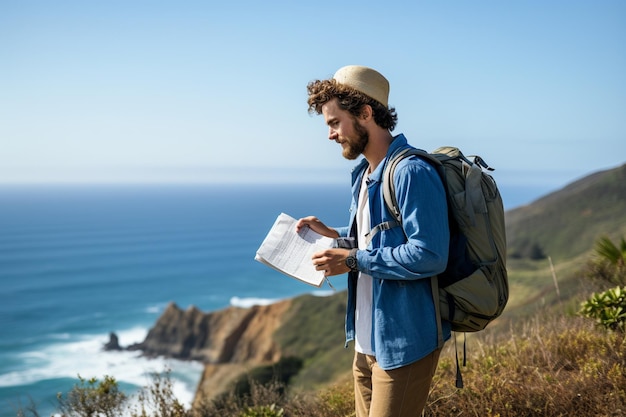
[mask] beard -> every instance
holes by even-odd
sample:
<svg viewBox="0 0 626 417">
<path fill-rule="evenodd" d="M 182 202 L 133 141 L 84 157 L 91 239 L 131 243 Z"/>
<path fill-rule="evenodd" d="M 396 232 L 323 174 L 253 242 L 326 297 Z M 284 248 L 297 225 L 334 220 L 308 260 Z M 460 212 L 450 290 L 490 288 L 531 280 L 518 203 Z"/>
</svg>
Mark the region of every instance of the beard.
<svg viewBox="0 0 626 417">
<path fill-rule="evenodd" d="M 366 129 L 359 124 L 355 117 L 353 120 L 353 129 L 356 135 L 354 139 L 347 138 L 347 146 L 343 150 L 342 154 L 345 158 L 349 160 L 353 160 L 363 153 L 369 141 L 369 135 Z"/>
</svg>

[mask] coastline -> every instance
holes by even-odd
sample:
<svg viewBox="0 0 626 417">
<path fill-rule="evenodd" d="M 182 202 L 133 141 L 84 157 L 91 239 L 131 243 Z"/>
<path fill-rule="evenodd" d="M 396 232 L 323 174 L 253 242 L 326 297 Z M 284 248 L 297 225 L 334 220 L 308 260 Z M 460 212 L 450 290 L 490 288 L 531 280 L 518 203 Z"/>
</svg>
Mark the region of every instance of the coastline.
<svg viewBox="0 0 626 417">
<path fill-rule="evenodd" d="M 159 356 L 155 357 L 143 356 L 141 351 L 127 351 L 126 347 L 144 341 L 155 320 L 150 326 L 134 326 L 127 328 L 111 329 L 118 337 L 122 350 L 105 351 L 103 346 L 109 341 L 110 333 L 87 334 L 81 335 L 59 334 L 44 347 L 23 352 L 20 357 L 30 365 L 28 369 L 17 370 L 0 376 L 0 392 L 6 391 L 0 398 L 11 396 L 11 403 L 0 403 L 0 415 L 14 413 L 16 409 L 27 405 L 31 399 L 36 403 L 38 412 L 42 415 L 52 415 L 56 408 L 56 392 L 68 392 L 77 382 L 77 377 L 102 379 L 106 376 L 114 377 L 124 392 L 130 396 L 136 395 L 141 389 L 149 385 L 151 374 L 169 371 L 174 393 L 177 399 L 187 407 L 191 407 L 205 366 L 203 362 L 192 360 L 181 360 Z M 266 306 L 294 297 L 280 298 L 265 298 L 232 296 L 229 306 L 247 309 L 257 306 Z M 334 290 L 312 289 L 302 293 L 323 297 L 334 294 Z M 157 313 L 157 320 L 163 313 L 165 309 L 153 306 L 150 310 Z M 221 311 L 228 306 L 211 311 L 202 311 L 206 313 Z"/>
</svg>

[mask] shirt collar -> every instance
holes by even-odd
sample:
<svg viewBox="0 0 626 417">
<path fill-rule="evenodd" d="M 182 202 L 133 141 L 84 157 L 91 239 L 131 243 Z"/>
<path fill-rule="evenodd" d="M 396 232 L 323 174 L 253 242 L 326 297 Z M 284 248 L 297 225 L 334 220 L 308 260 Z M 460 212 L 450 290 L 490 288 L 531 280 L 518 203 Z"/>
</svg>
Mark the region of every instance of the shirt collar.
<svg viewBox="0 0 626 417">
<path fill-rule="evenodd" d="M 380 182 L 381 180 L 386 163 L 390 156 L 394 154 L 397 150 L 408 145 L 407 140 L 403 134 L 399 134 L 395 136 L 388 149 L 385 157 L 378 165 L 374 172 L 370 176 L 370 181 Z"/>
</svg>

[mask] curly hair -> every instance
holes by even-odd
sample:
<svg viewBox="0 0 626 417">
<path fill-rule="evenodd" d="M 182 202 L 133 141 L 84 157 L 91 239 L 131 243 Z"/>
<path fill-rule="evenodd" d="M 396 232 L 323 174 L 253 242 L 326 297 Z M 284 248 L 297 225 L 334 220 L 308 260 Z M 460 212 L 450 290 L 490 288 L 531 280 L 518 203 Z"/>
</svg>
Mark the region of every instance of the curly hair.
<svg viewBox="0 0 626 417">
<path fill-rule="evenodd" d="M 372 108 L 374 119 L 377 125 L 384 129 L 393 131 L 397 122 L 397 115 L 394 107 L 387 108 L 379 102 L 360 92 L 337 82 L 333 79 L 327 80 L 316 80 L 311 82 L 307 85 L 308 97 L 308 112 L 311 113 L 321 114 L 323 105 L 337 97 L 340 108 L 347 111 L 355 117 L 360 116 L 363 106 L 368 105 Z"/>
</svg>

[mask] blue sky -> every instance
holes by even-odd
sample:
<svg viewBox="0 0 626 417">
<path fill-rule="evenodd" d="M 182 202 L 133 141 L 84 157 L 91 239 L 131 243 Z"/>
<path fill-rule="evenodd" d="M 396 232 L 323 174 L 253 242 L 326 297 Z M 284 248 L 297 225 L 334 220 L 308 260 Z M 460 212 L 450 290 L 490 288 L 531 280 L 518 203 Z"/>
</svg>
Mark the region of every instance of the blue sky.
<svg viewBox="0 0 626 417">
<path fill-rule="evenodd" d="M 501 184 L 557 186 L 599 170 L 616 167 L 626 161 L 626 2 L 620 1 L 352 1 L 226 1 L 20 1 L 0 0 L 0 182 L 206 182 L 251 181 L 346 182 L 353 162 L 342 159 L 339 146 L 328 140 L 323 118 L 307 114 L 306 84 L 313 79 L 330 77 L 343 64 L 371 65 L 387 76 L 391 84 L 390 103 L 400 115 L 396 133 L 404 133 L 413 145 L 430 150 L 442 145 L 458 146 L 468 154 L 479 154 L 496 168 L 494 175 Z"/>
</svg>

